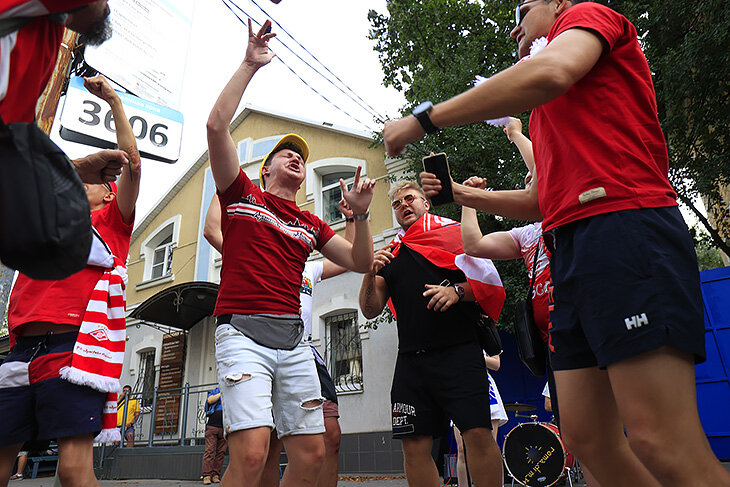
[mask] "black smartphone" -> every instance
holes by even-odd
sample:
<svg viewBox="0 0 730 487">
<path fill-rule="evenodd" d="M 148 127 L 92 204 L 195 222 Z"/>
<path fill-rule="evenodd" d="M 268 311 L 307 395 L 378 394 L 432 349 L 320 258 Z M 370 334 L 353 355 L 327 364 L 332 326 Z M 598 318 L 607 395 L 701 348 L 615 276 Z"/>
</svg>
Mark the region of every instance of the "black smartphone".
<svg viewBox="0 0 730 487">
<path fill-rule="evenodd" d="M 427 156 L 422 159 L 424 170 L 435 175 L 440 180 L 442 188 L 440 192 L 430 198 L 431 202 L 434 206 L 438 206 L 453 202 L 454 200 L 449 167 L 447 158 L 445 153 L 439 153 L 431 156 Z"/>
</svg>

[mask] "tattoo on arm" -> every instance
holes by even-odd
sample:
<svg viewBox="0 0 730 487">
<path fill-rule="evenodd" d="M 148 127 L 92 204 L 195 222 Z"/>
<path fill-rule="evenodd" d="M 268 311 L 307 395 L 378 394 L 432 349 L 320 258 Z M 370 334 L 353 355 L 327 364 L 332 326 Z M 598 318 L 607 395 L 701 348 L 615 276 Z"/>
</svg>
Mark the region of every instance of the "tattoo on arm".
<svg viewBox="0 0 730 487">
<path fill-rule="evenodd" d="M 129 157 L 130 171 L 130 178 L 132 182 L 136 182 L 140 175 L 141 163 L 141 159 L 136 145 L 132 145 L 125 149 L 125 151 Z"/>
</svg>

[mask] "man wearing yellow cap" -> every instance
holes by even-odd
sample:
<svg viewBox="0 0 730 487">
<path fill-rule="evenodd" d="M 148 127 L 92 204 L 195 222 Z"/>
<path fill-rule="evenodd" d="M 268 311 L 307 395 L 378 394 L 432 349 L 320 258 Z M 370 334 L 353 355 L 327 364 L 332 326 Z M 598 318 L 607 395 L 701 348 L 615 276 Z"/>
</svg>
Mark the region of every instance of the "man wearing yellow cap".
<svg viewBox="0 0 730 487">
<path fill-rule="evenodd" d="M 262 189 L 252 183 L 239 166 L 235 145 L 229 133 L 229 125 L 246 87 L 258 69 L 270 62 L 274 55 L 268 48 L 270 20 L 254 35 L 249 19 L 249 40 L 244 60 L 222 92 L 211 112 L 207 125 L 210 162 L 221 205 L 221 228 L 223 233 L 221 282 L 215 311 L 217 326 L 215 337 L 219 386 L 223 397 L 223 423 L 229 446 L 230 463 L 222 480 L 222 486 L 258 485 L 265 462 L 271 429 L 275 427 L 286 448 L 289 462 L 281 485 L 314 485 L 324 455 L 322 399 L 316 369 L 307 343 L 303 336 L 303 326 L 300 316 L 299 288 L 305 262 L 312 251 L 317 250 L 330 260 L 350 270 L 365 272 L 372 266 L 372 244 L 367 211 L 372 198 L 374 181 L 360 179 L 361 168 L 357 169 L 353 186 L 349 191 L 341 180 L 342 195 L 354 212 L 355 235 L 352 243 L 335 234 L 327 224 L 311 213 L 300 210 L 296 202 L 296 193 L 305 177 L 304 165 L 310 150 L 302 138 L 293 134 L 284 136 L 264 160 L 260 172 Z"/>
</svg>

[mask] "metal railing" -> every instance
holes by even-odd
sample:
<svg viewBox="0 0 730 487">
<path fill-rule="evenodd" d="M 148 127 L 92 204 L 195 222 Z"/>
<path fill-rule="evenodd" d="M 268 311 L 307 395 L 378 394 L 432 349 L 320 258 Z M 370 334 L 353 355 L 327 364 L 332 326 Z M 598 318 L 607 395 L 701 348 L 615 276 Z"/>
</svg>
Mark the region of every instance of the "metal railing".
<svg viewBox="0 0 730 487">
<path fill-rule="evenodd" d="M 163 390 L 156 386 L 153 391 L 151 406 L 147 407 L 141 407 L 141 414 L 133 424 L 134 430 L 133 445 L 144 444 L 149 446 L 195 445 L 204 443 L 206 419 L 205 409 L 207 401 L 208 392 L 219 385 L 215 383 L 191 386 L 186 382 L 183 387 Z M 130 401 L 125 401 L 121 406 L 122 410 L 122 424 L 126 425 L 131 400 L 135 400 L 142 404 L 142 392 L 130 394 Z M 122 440 L 120 446 L 124 447 L 128 443 L 122 430 Z"/>
</svg>

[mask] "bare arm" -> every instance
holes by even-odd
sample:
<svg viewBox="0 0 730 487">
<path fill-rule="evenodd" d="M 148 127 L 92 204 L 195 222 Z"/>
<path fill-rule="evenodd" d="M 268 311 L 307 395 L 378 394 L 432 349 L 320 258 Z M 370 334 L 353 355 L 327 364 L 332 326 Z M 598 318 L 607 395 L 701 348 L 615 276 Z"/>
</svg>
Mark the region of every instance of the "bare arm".
<svg viewBox="0 0 730 487">
<path fill-rule="evenodd" d="M 353 217 L 353 212 L 352 210 L 343 198 L 339 203 L 340 210 L 346 219 L 345 240 L 351 243 L 353 242 L 355 235 L 355 225 L 354 221 L 350 221 Z M 325 259 L 323 263 L 323 270 L 321 278 L 322 280 L 339 275 L 347 271 L 345 267 L 340 266 L 329 260 Z"/>
<path fill-rule="evenodd" d="M 485 356 L 485 361 L 487 368 L 494 371 L 498 371 L 501 365 L 500 355 L 495 355 L 497 356 Z"/>
<path fill-rule="evenodd" d="M 369 319 L 377 317 L 382 311 L 390 296 L 385 279 L 381 276 L 377 276 L 377 273 L 394 258 L 391 245 L 387 245 L 376 252 L 373 257 L 373 262 L 371 270 L 363 276 L 359 297 L 359 302 L 360 308 L 364 316 Z"/>
<path fill-rule="evenodd" d="M 508 68 L 468 91 L 435 106 L 430 114 L 431 121 L 438 127 L 456 126 L 516 114 L 546 103 L 560 96 L 590 71 L 601 56 L 604 46 L 598 34 L 583 29 L 569 29 L 559 35 L 537 55 Z M 413 115 L 386 123 L 383 129 L 386 151 L 391 157 L 400 154 L 407 143 L 413 142 L 424 136 L 424 131 Z"/>
<path fill-rule="evenodd" d="M 84 82 L 85 87 L 93 94 L 105 100 L 110 106 L 114 120 L 118 147 L 127 154 L 129 164 L 125 165 L 117 182 L 117 190 L 116 200 L 124 222 L 129 224 L 133 223 L 135 206 L 139 193 L 141 170 L 141 161 L 133 131 L 124 111 L 120 98 L 116 92 L 102 75 L 98 75 L 92 78 L 86 78 Z"/>
<path fill-rule="evenodd" d="M 210 396 L 208 396 L 207 401 L 208 404 L 211 405 L 215 404 L 220 398 L 221 397 L 221 393 L 218 393 Z"/>
<path fill-rule="evenodd" d="M 219 197 L 215 194 L 210 203 L 206 216 L 204 226 L 204 236 L 213 248 L 222 254 L 223 239 L 221 225 L 221 207 Z"/>
<path fill-rule="evenodd" d="M 271 23 L 268 19 L 255 36 L 249 18 L 249 38 L 245 58 L 219 96 L 211 112 L 206 126 L 211 170 L 218 190 L 223 192 L 232 184 L 239 172 L 239 163 L 234 142 L 229 131 L 229 126 L 245 90 L 247 86 L 259 68 L 269 63 L 275 55 L 268 50 L 268 41 L 277 34 L 265 33 Z"/>
</svg>

